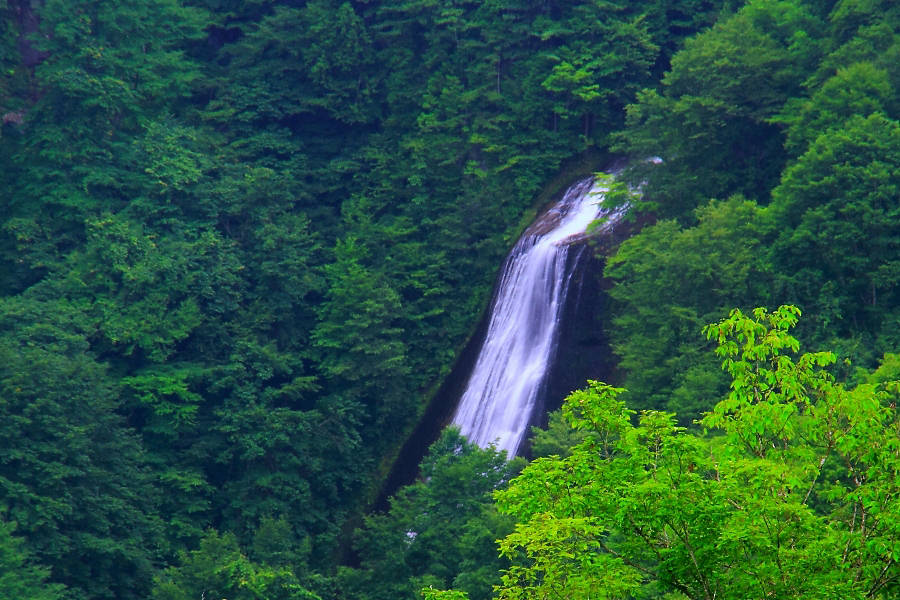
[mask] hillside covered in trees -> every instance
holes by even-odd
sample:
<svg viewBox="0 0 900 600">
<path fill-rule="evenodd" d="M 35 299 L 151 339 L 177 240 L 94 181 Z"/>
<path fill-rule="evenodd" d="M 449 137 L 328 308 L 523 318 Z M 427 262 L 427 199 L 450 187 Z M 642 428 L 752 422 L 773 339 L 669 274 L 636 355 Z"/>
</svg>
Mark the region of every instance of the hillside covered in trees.
<svg viewBox="0 0 900 600">
<path fill-rule="evenodd" d="M 365 515 L 403 443 L 478 324 L 503 255 L 543 203 L 571 180 L 624 156 L 632 165 L 621 177 L 642 190 L 629 214 L 638 233 L 611 252 L 604 270 L 611 308 L 594 323 L 612 342 L 621 392 L 596 394 L 619 435 L 634 410 L 670 411 L 678 415 L 633 426 L 654 427 L 668 440 L 677 424 L 697 434 L 736 418 L 733 406 L 707 416 L 747 373 L 723 375 L 714 348 L 731 334 L 703 335 L 704 326 L 727 319 L 732 308 L 797 306 L 803 313 L 792 333 L 805 349 L 834 351 L 816 385 L 789 397 L 819 398 L 844 418 L 843 390 L 868 390 L 871 429 L 856 440 L 883 441 L 877 475 L 897 511 L 896 388 L 900 342 L 900 7 L 888 0 L 405 1 L 271 0 L 4 0 L 0 10 L 0 597 L 47 599 L 415 599 L 423 587 L 453 588 L 484 599 L 527 545 L 496 546 L 528 512 L 495 509 L 491 493 L 506 486 L 523 464 L 469 444 L 451 430 L 435 443 L 422 465 L 423 479 L 399 492 L 386 513 Z M 557 414 L 531 444 L 533 456 L 586 453 L 581 414 L 570 414 L 568 427 Z M 897 592 L 897 523 L 859 563 L 885 567 L 870 597 Z M 798 512 L 807 527 L 841 528 L 840 495 L 832 489 Z M 657 585 L 622 587 L 608 597 L 705 597 L 662 577 Z M 798 470 L 820 441 L 806 439 L 789 458 Z M 851 481 L 853 474 L 829 463 L 828 481 Z M 500 498 L 513 507 L 522 483 Z M 776 586 L 768 597 L 796 597 Z M 860 590 L 836 587 L 848 599 Z"/>
</svg>

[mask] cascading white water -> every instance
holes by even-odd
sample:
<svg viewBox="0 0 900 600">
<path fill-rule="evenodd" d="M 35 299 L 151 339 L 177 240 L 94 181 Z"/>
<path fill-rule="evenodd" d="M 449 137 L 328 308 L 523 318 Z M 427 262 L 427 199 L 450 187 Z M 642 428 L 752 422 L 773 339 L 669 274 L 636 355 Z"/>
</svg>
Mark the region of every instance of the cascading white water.
<svg viewBox="0 0 900 600">
<path fill-rule="evenodd" d="M 602 215 L 607 216 L 607 227 L 618 217 L 599 206 L 606 189 L 588 179 L 572 185 L 558 203 L 540 217 L 523 235 L 508 256 L 494 297 L 488 330 L 471 375 L 452 421 L 469 440 L 483 447 L 493 444 L 513 457 L 524 438 L 536 403 L 555 355 L 561 319 L 572 274 L 568 258 L 571 242 L 585 232 L 588 225 Z"/>
</svg>

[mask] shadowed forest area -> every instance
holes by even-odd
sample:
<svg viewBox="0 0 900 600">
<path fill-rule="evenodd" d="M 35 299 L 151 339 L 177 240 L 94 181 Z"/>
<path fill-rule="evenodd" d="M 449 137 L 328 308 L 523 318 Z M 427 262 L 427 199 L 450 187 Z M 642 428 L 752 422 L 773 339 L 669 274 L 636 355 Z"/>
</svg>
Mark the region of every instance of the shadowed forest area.
<svg viewBox="0 0 900 600">
<path fill-rule="evenodd" d="M 52 600 L 133 599 L 399 600 L 426 597 L 511 598 L 896 598 L 900 547 L 897 401 L 900 361 L 900 4 L 886 0 L 470 0 L 119 0 L 3 0 L 0 8 L 0 597 Z M 532 442 L 532 466 L 474 446 L 450 429 L 429 449 L 419 481 L 399 491 L 386 512 L 367 514 L 401 448 L 479 324 L 504 255 L 553 192 L 614 157 L 631 159 L 622 179 L 643 192 L 629 208 L 635 234 L 608 253 L 602 273 L 610 310 L 594 323 L 611 340 L 619 379 L 578 392 Z M 639 502 L 668 495 L 637 483 L 677 463 L 690 475 L 665 481 L 696 493 L 650 509 Z M 539 481 L 570 481 L 577 497 L 567 506 Z M 675 531 L 712 532 L 695 546 L 658 541 Z M 774 542 L 751 517 L 793 524 Z M 621 541 L 637 530 L 656 554 Z M 571 529 L 549 527 L 559 515 L 582 520 Z M 819 571 L 807 588 L 778 584 Z M 665 510 L 697 507 L 681 523 Z M 628 524 L 630 510 L 659 520 Z M 618 440 L 615 452 L 598 452 L 602 440 Z M 734 564 L 764 565 L 737 576 Z"/>
</svg>

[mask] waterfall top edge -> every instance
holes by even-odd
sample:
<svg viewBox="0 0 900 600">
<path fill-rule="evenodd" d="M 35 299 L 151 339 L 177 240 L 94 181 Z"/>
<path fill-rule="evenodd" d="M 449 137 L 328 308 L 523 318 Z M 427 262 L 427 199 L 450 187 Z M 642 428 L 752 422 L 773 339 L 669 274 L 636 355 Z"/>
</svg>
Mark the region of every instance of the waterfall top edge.
<svg viewBox="0 0 900 600">
<path fill-rule="evenodd" d="M 590 176 L 579 180 L 568 187 L 562 197 L 537 217 L 524 233 L 522 239 L 531 239 L 542 238 L 555 245 L 567 245 L 579 243 L 607 232 L 624 214 L 627 209 L 627 205 L 608 207 L 604 205 L 605 195 L 609 188 L 605 181 L 598 181 L 595 176 Z M 591 229 L 590 225 L 602 218 L 607 221 Z M 621 168 L 609 174 L 614 178 Z M 555 233 L 550 237 L 551 232 Z"/>
</svg>

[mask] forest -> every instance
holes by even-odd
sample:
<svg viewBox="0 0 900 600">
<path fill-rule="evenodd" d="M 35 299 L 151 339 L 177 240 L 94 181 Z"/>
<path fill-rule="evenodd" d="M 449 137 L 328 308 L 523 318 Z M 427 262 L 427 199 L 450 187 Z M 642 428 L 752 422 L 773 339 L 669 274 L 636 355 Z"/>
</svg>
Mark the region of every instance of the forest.
<svg viewBox="0 0 900 600">
<path fill-rule="evenodd" d="M 900 4 L 886 0 L 0 0 L 0 600 L 303 600 L 748 599 L 900 598 Z M 634 234 L 613 248 L 597 249 L 607 310 L 594 315 L 593 327 L 610 341 L 616 367 L 613 381 L 583 383 L 533 436 L 527 458 L 473 445 L 450 427 L 428 449 L 417 480 L 397 491 L 383 510 L 374 507 L 399 452 L 480 323 L 503 256 L 542 207 L 576 178 L 603 170 L 614 160 L 629 161 L 619 183 Z"/>
</svg>

